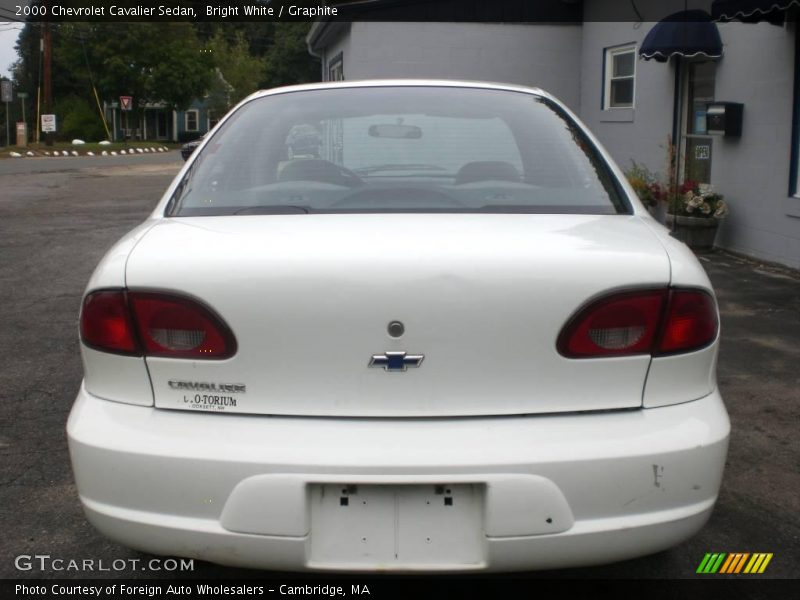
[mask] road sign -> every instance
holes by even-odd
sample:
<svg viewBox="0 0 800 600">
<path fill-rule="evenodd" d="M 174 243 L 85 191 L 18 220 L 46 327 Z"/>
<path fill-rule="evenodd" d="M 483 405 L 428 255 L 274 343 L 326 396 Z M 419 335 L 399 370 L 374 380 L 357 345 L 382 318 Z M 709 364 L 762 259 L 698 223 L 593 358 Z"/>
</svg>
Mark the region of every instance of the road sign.
<svg viewBox="0 0 800 600">
<path fill-rule="evenodd" d="M 56 114 L 41 114 L 41 131 L 45 133 L 54 132 L 56 131 Z"/>
<path fill-rule="evenodd" d="M 23 100 L 28 98 L 28 93 L 26 92 L 18 92 L 17 95 L 19 99 L 23 99 Z"/>
<path fill-rule="evenodd" d="M 13 102 L 12 81 L 7 79 L 0 81 L 0 101 L 9 103 L 8 102 Z"/>
<path fill-rule="evenodd" d="M 120 96 L 120 106 L 122 111 L 128 111 L 132 110 L 132 103 L 133 97 L 129 96 Z"/>
</svg>

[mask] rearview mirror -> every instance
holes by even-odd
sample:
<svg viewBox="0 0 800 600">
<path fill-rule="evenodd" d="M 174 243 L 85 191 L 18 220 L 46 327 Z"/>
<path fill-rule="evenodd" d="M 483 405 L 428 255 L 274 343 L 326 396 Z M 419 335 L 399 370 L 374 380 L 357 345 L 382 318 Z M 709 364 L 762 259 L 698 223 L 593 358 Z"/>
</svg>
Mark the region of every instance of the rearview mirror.
<svg viewBox="0 0 800 600">
<path fill-rule="evenodd" d="M 422 137 L 422 131 L 419 127 L 410 125 L 390 124 L 376 124 L 369 127 L 368 133 L 372 137 L 399 139 L 418 139 Z"/>
</svg>

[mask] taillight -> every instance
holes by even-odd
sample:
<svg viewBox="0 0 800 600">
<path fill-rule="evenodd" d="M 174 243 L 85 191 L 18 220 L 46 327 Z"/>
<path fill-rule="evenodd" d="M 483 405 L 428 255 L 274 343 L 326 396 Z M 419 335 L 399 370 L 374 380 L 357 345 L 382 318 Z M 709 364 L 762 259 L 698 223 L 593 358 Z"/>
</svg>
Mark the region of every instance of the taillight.
<svg viewBox="0 0 800 600">
<path fill-rule="evenodd" d="M 230 330 L 218 316 L 197 301 L 172 294 L 116 290 L 95 292 L 87 296 L 81 316 L 81 333 L 84 343 L 98 350 L 128 354 L 180 358 L 203 359 L 218 359 L 231 357 L 236 352 L 236 342 Z"/>
<path fill-rule="evenodd" d="M 706 346 L 716 338 L 718 330 L 718 320 L 715 304 L 711 296 L 705 292 L 696 290 L 672 290 L 670 300 L 660 338 L 658 349 L 658 354 L 668 354 L 692 351 Z"/>
<path fill-rule="evenodd" d="M 629 292 L 606 297 L 593 303 L 578 313 L 566 326 L 559 337 L 558 348 L 560 353 L 570 358 L 582 358 L 649 353 L 652 349 L 667 292 L 666 290 L 649 290 L 640 292 Z"/>
<path fill-rule="evenodd" d="M 560 334 L 557 343 L 558 352 L 569 358 L 595 358 L 644 354 L 669 354 L 692 351 L 706 346 L 716 338 L 718 323 L 713 299 L 708 293 L 698 290 L 662 289 L 624 292 L 603 297 L 583 309 L 569 321 Z"/>
<path fill-rule="evenodd" d="M 135 335 L 124 292 L 120 290 L 114 291 L 100 291 L 89 294 L 84 300 L 81 313 L 80 326 L 81 339 L 88 346 L 98 350 L 123 354 L 141 354 Z"/>
<path fill-rule="evenodd" d="M 147 355 L 154 356 L 196 358 L 227 358 L 235 353 L 235 341 L 231 332 L 222 322 L 220 318 L 194 300 L 160 293 L 129 292 L 128 295 L 135 318 L 139 335 Z"/>
</svg>

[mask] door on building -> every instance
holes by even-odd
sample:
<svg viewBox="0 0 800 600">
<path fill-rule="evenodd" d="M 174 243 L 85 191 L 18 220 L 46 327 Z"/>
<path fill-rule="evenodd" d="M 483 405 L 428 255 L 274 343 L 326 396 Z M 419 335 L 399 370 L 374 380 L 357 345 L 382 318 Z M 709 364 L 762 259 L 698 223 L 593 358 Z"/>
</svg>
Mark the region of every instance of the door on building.
<svg viewBox="0 0 800 600">
<path fill-rule="evenodd" d="M 157 139 L 168 139 L 168 126 L 167 113 L 163 110 L 159 110 L 157 114 L 156 125 L 156 129 Z"/>
<path fill-rule="evenodd" d="M 150 109 L 145 108 L 144 112 L 145 130 L 144 139 L 154 139 L 156 132 L 156 123 L 157 119 L 156 117 L 157 111 Z"/>
<path fill-rule="evenodd" d="M 683 157 L 682 166 L 682 180 L 703 183 L 711 183 L 711 167 L 713 151 L 713 138 L 707 133 L 706 124 L 707 105 L 714 100 L 716 63 L 712 61 L 690 62 L 685 72 L 684 121 L 682 125 L 683 135 L 681 153 Z"/>
</svg>

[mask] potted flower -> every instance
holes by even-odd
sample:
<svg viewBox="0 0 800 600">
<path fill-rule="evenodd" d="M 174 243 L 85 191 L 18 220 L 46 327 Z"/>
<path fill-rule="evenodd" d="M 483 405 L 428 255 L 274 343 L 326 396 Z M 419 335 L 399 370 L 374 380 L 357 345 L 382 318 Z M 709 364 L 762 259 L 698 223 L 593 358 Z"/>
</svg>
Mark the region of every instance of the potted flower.
<svg viewBox="0 0 800 600">
<path fill-rule="evenodd" d="M 632 166 L 625 173 L 627 179 L 639 198 L 654 218 L 660 222 L 664 224 L 666 216 L 666 204 L 667 194 L 666 187 L 659 179 L 658 175 L 653 173 L 646 167 L 631 160 Z"/>
<path fill-rule="evenodd" d="M 694 249 L 712 249 L 720 220 L 729 211 L 722 195 L 713 191 L 710 185 L 686 180 L 672 197 L 669 203 L 669 213 L 667 217 L 667 226 L 672 229 L 674 237 L 681 240 Z"/>
</svg>

